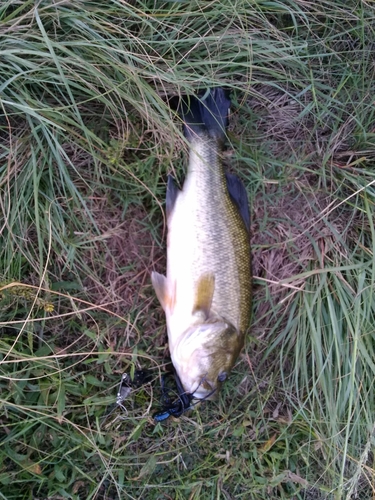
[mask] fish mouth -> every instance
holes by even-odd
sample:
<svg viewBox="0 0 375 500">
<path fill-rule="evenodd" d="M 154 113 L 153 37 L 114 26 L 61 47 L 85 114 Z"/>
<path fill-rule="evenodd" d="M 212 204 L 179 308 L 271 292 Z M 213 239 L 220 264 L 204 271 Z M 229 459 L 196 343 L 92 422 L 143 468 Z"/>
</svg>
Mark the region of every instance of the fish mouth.
<svg viewBox="0 0 375 500">
<path fill-rule="evenodd" d="M 200 382 L 195 390 L 191 392 L 184 389 L 183 385 L 179 376 L 176 370 L 174 370 L 174 376 L 179 396 L 182 397 L 186 396 L 191 400 L 205 400 L 212 399 L 218 387 L 214 387 L 207 379 L 205 375 Z"/>
<path fill-rule="evenodd" d="M 209 390 L 205 389 L 201 390 L 197 389 L 192 395 L 192 398 L 195 400 L 199 401 L 210 400 L 215 398 L 216 388 L 211 389 L 213 390 Z"/>
<path fill-rule="evenodd" d="M 203 377 L 198 386 L 191 394 L 191 397 L 195 400 L 206 400 L 214 398 L 214 395 L 218 387 L 214 387 L 207 379 L 206 377 L 207 376 Z"/>
</svg>

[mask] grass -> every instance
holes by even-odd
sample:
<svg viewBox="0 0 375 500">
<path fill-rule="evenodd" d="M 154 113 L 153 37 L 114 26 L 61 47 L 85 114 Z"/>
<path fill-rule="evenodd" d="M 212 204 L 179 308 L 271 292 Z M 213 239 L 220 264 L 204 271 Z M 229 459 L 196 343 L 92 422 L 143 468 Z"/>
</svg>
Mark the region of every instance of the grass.
<svg viewBox="0 0 375 500">
<path fill-rule="evenodd" d="M 0 7 L 0 394 L 1 416 L 0 455 L 0 499 L 271 499 L 373 499 L 375 494 L 374 452 L 375 438 L 374 246 L 375 154 L 373 59 L 375 9 L 371 2 L 301 1 L 130 2 L 68 1 L 51 3 L 7 0 Z M 168 362 L 165 320 L 150 283 L 150 271 L 165 269 L 165 225 L 163 210 L 167 172 L 183 178 L 186 150 L 178 119 L 168 105 L 168 98 L 221 84 L 231 90 L 233 105 L 226 154 L 226 164 L 244 180 L 251 204 L 254 287 L 253 322 L 246 347 L 217 402 L 202 405 L 178 419 L 155 425 L 150 415 L 160 406 L 160 376 Z M 121 374 L 141 367 L 150 369 L 154 381 L 132 392 L 123 409 L 114 406 Z"/>
</svg>

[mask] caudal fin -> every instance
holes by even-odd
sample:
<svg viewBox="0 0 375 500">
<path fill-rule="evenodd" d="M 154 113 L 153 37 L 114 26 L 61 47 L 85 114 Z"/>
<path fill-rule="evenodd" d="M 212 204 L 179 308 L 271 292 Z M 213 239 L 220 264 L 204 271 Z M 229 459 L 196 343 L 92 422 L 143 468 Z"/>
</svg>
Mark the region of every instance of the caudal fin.
<svg viewBox="0 0 375 500">
<path fill-rule="evenodd" d="M 228 114 L 230 105 L 230 101 L 225 90 L 221 87 L 210 89 L 201 97 L 191 96 L 182 100 L 180 109 L 184 124 L 184 132 L 187 139 L 190 140 L 203 134 L 216 138 L 223 139 L 225 135 L 225 130 L 228 123 Z"/>
</svg>

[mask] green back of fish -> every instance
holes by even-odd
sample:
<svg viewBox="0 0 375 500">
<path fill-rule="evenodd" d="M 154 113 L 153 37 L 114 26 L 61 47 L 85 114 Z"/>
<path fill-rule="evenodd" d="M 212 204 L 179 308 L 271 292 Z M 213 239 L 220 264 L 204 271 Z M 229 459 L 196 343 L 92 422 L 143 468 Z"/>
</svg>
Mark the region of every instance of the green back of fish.
<svg viewBox="0 0 375 500">
<path fill-rule="evenodd" d="M 199 284 L 202 277 L 214 273 L 214 292 L 211 308 L 212 316 L 221 316 L 230 321 L 242 335 L 249 326 L 251 303 L 251 282 L 250 241 L 248 229 L 237 205 L 229 194 L 224 170 L 221 159 L 221 140 L 202 134 L 191 141 L 191 150 L 188 170 L 183 189 L 185 193 L 185 204 L 190 207 L 190 213 L 186 215 L 193 217 L 197 235 L 196 250 L 192 265 L 196 286 L 199 294 Z M 206 302 L 205 298 L 197 295 L 197 308 L 201 301 Z M 195 194 L 191 197 L 193 204 L 189 205 L 189 192 Z M 199 203 L 193 203 L 198 198 Z"/>
</svg>

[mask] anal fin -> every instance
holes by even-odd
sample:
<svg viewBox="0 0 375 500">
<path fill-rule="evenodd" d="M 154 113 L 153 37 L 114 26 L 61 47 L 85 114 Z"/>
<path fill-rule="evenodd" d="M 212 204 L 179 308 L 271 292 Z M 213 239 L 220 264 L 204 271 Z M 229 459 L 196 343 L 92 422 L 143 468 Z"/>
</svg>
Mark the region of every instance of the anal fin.
<svg viewBox="0 0 375 500">
<path fill-rule="evenodd" d="M 172 176 L 168 174 L 167 182 L 166 203 L 166 209 L 167 221 L 173 211 L 177 197 L 180 192 L 180 190 L 177 186 Z"/>
</svg>

